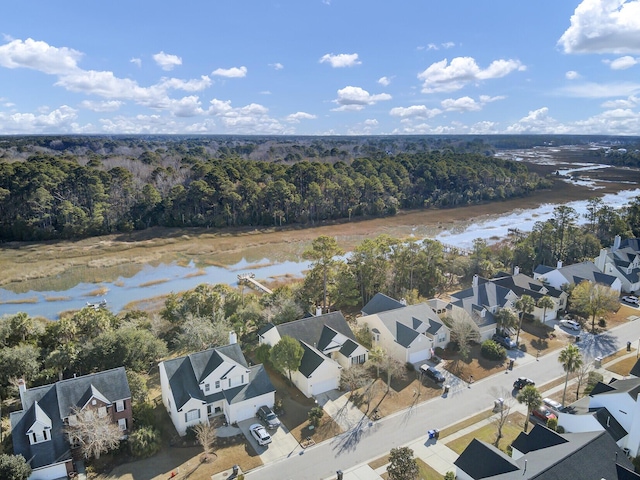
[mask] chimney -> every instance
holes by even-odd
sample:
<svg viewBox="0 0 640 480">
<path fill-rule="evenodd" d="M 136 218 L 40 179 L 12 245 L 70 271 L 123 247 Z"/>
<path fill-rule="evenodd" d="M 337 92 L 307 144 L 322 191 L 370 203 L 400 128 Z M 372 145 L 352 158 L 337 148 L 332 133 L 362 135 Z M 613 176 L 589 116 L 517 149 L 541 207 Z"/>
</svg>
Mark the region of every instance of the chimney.
<svg viewBox="0 0 640 480">
<path fill-rule="evenodd" d="M 621 243 L 621 239 L 620 235 L 616 235 L 614 238 L 614 242 L 613 249 L 611 250 L 616 250 L 620 248 Z"/>
<path fill-rule="evenodd" d="M 24 393 L 25 395 L 27 389 L 25 380 L 21 378 L 21 379 L 18 380 L 18 385 L 20 397 L 23 408 L 24 408 Z"/>
<path fill-rule="evenodd" d="M 229 334 L 229 343 L 230 345 L 238 343 L 237 342 L 237 336 L 235 332 L 234 331 L 230 331 Z"/>
<path fill-rule="evenodd" d="M 401 298 L 399 301 L 402 305 L 406 306 L 407 304 L 407 300 L 405 298 Z"/>
<path fill-rule="evenodd" d="M 563 264 L 564 263 L 560 260 L 559 259 L 557 263 L 557 267 L 558 269 L 562 268 Z"/>
<path fill-rule="evenodd" d="M 478 283 L 479 277 L 476 273 L 473 277 L 472 286 L 473 287 L 478 287 Z"/>
<path fill-rule="evenodd" d="M 520 271 L 519 273 L 519 266 L 514 266 L 514 268 L 513 275 L 515 276 L 519 275 Z"/>
<path fill-rule="evenodd" d="M 321 316 L 322 314 L 322 307 L 320 306 L 316 306 L 316 311 L 315 316 Z"/>
</svg>

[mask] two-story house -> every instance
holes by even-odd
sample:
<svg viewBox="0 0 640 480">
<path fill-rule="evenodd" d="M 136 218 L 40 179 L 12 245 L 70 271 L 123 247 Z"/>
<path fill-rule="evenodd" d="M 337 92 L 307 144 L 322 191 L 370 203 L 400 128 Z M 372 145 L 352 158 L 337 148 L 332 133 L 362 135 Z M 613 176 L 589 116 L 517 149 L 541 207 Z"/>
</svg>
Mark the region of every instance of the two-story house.
<svg viewBox="0 0 640 480">
<path fill-rule="evenodd" d="M 640 239 L 636 238 L 622 240 L 619 235 L 615 237 L 613 247 L 606 249 L 601 249 L 599 256 L 595 259 L 594 263 L 602 273 L 613 276 L 619 279 L 621 283 L 621 290 L 625 292 L 635 292 L 640 290 Z"/>
<path fill-rule="evenodd" d="M 185 435 L 188 427 L 203 423 L 208 423 L 210 417 L 224 415 L 230 424 L 254 417 L 259 407 L 263 405 L 273 407 L 275 400 L 275 390 L 263 365 L 249 366 L 233 333 L 230 338 L 233 343 L 165 361 L 159 363 L 160 379 L 163 403 L 179 435 Z"/>
<path fill-rule="evenodd" d="M 573 284 L 577 285 L 584 281 L 588 281 L 604 285 L 618 292 L 622 290 L 622 284 L 620 280 L 614 276 L 602 272 L 592 261 L 585 261 L 580 263 L 564 266 L 562 262 L 558 262 L 556 268 L 540 265 L 534 270 L 534 279 L 538 280 L 549 286 L 557 289 L 561 289 L 566 286 Z"/>
<path fill-rule="evenodd" d="M 339 388 L 342 369 L 347 369 L 352 365 L 365 363 L 368 358 L 368 350 L 357 342 L 355 336 L 341 312 L 331 312 L 277 325 L 269 323 L 258 332 L 260 344 L 276 345 L 284 335 L 293 338 L 299 341 L 304 351 L 299 368 L 291 374 L 292 381 L 305 396 L 310 397 Z"/>
<path fill-rule="evenodd" d="M 22 410 L 14 412 L 10 415 L 14 453 L 24 456 L 32 467 L 31 480 L 49 480 L 67 477 L 74 469 L 72 455 L 72 449 L 66 431 L 66 426 L 73 423 L 77 412 L 95 408 L 99 416 L 107 416 L 121 428 L 124 439 L 132 426 L 131 395 L 124 367 L 94 374 L 77 377 L 38 387 L 30 388 L 22 380 L 19 386 Z"/>
</svg>

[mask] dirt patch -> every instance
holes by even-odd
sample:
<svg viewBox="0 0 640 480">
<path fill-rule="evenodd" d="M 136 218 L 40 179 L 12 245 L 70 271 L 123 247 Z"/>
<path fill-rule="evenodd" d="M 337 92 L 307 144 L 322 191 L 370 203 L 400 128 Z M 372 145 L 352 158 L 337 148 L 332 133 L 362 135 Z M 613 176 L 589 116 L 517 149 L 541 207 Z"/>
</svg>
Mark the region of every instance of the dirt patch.
<svg viewBox="0 0 640 480">
<path fill-rule="evenodd" d="M 519 342 L 521 350 L 535 356 L 541 356 L 562 348 L 573 339 L 573 337 L 561 331 L 556 330 L 537 321 L 530 322 L 524 321 L 521 329 Z"/>
<path fill-rule="evenodd" d="M 507 365 L 506 360 L 502 360 L 496 361 L 483 358 L 480 353 L 481 345 L 473 345 L 470 350 L 469 357 L 465 359 L 461 357 L 459 353 L 448 349 L 443 351 L 442 357 L 446 362 L 443 368 L 465 381 L 472 379 L 476 381 L 492 375 L 497 372 L 504 371 Z"/>
<path fill-rule="evenodd" d="M 629 375 L 631 370 L 638 361 L 637 354 L 632 356 L 631 356 L 606 366 L 606 369 L 621 376 L 625 377 Z M 636 350 L 633 348 L 632 352 Z M 627 353 L 625 348 L 624 352 Z"/>
</svg>

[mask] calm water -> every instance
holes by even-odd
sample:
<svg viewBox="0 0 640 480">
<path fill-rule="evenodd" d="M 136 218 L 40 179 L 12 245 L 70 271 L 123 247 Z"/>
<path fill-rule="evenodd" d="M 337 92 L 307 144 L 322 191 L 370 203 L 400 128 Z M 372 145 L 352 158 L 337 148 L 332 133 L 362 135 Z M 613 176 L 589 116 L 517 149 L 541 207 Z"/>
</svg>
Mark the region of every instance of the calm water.
<svg viewBox="0 0 640 480">
<path fill-rule="evenodd" d="M 310 262 L 302 261 L 273 262 L 266 258 L 258 262 L 250 263 L 244 260 L 232 266 L 199 268 L 193 263 L 185 267 L 175 264 L 161 264 L 157 266 L 147 266 L 134 274 L 120 276 L 115 282 L 91 283 L 80 283 L 70 288 L 61 288 L 54 280 L 42 286 L 42 290 L 17 293 L 0 288 L 0 315 L 25 312 L 29 315 L 57 319 L 61 312 L 80 309 L 89 302 L 94 303 L 105 299 L 110 310 L 117 313 L 130 303 L 194 288 L 201 283 L 222 283 L 237 286 L 237 274 L 254 272 L 257 280 L 272 280 L 285 275 L 301 279 Z M 534 209 L 513 211 L 503 215 L 484 218 L 480 221 L 459 227 L 455 230 L 441 232 L 435 238 L 444 243 L 470 249 L 475 238 L 482 238 L 491 243 L 506 237 L 509 229 L 516 228 L 522 231 L 531 231 L 535 222 L 549 220 L 558 204 L 546 204 Z M 621 208 L 640 195 L 640 189 L 634 188 L 614 194 L 605 195 L 602 202 L 614 208 Z M 587 200 L 566 203 L 580 214 L 579 224 L 586 223 Z M 591 165 L 562 171 L 563 175 L 595 167 Z M 96 294 L 99 290 L 105 293 Z"/>
</svg>

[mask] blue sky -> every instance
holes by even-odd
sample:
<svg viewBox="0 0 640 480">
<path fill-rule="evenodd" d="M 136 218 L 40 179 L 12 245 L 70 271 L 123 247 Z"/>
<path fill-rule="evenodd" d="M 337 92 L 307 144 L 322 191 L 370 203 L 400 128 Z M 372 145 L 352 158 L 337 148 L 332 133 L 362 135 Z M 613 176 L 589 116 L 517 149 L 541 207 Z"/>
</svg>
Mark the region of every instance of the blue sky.
<svg viewBox="0 0 640 480">
<path fill-rule="evenodd" d="M 374 0 L 194 0 L 174 1 L 4 0 L 0 17 L 0 134 L 278 134 L 323 135 L 563 133 L 640 135 L 640 0 L 404 0 L 396 2 Z"/>
</svg>

